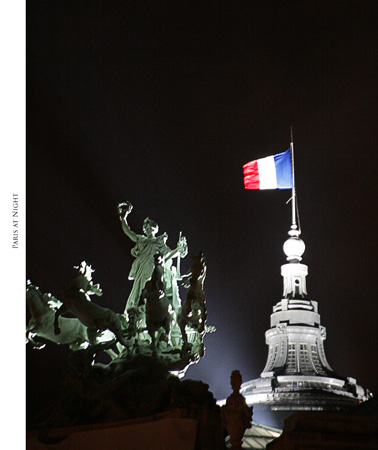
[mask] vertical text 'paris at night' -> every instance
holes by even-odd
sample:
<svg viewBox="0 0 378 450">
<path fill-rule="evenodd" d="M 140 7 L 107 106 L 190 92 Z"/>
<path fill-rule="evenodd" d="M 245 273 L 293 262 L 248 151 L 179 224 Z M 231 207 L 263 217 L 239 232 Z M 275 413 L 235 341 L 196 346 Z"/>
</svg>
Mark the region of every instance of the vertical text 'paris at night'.
<svg viewBox="0 0 378 450">
<path fill-rule="evenodd" d="M 13 235 L 12 248 L 16 249 L 18 248 L 19 238 L 19 203 L 18 194 L 13 193 L 12 212 L 12 233 Z"/>
</svg>

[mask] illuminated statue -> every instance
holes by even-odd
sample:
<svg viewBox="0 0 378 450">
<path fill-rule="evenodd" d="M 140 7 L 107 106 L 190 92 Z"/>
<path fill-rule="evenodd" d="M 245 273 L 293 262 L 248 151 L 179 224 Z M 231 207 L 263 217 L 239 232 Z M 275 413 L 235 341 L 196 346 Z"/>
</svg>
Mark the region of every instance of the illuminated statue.
<svg viewBox="0 0 378 450">
<path fill-rule="evenodd" d="M 57 344 L 68 344 L 71 350 L 76 350 L 87 347 L 88 343 L 87 328 L 76 318 L 61 318 L 60 324 L 61 332 L 58 336 L 54 332 L 54 324 L 55 314 L 57 310 L 63 303 L 50 294 L 43 294 L 37 286 L 34 286 L 28 279 L 27 283 L 26 300 L 27 306 L 31 315 L 26 331 L 27 342 L 30 342 L 35 349 L 41 349 L 45 347 L 45 344 L 34 340 L 36 336 L 41 337 Z"/>
<path fill-rule="evenodd" d="M 109 330 L 115 335 L 117 339 L 122 345 L 127 346 L 128 344 L 124 336 L 127 325 L 125 315 L 114 313 L 110 308 L 104 308 L 90 301 L 90 295 L 102 296 L 102 291 L 99 284 L 94 285 L 92 279 L 92 273 L 94 270 L 84 260 L 79 267 L 74 267 L 79 270 L 79 274 L 64 291 L 63 303 L 61 307 L 56 311 L 54 324 L 55 328 L 55 334 L 58 335 L 62 332 L 59 325 L 59 319 L 60 315 L 69 312 L 79 319 L 87 328 L 88 339 L 92 345 L 97 344 L 97 338 L 102 331 Z"/>
<path fill-rule="evenodd" d="M 146 283 L 150 278 L 154 269 L 154 255 L 159 252 L 164 256 L 164 275 L 165 293 L 175 311 L 180 305 L 177 284 L 178 275 L 175 268 L 172 264 L 172 259 L 177 257 L 182 258 L 186 256 L 188 251 L 186 238 L 180 236 L 176 249 L 172 250 L 166 245 L 168 237 L 167 233 L 157 236 L 159 228 L 157 223 L 147 217 L 143 223 L 143 229 L 144 235 L 140 235 L 132 231 L 127 221 L 127 216 L 131 213 L 133 206 L 128 202 L 118 204 L 118 212 L 124 233 L 137 245 L 130 252 L 135 258 L 129 274 L 129 279 L 134 281 L 132 289 L 126 304 L 125 312 L 138 305 L 142 291 Z"/>
<path fill-rule="evenodd" d="M 234 370 L 231 375 L 231 384 L 233 391 L 231 395 L 226 399 L 226 404 L 221 407 L 221 418 L 223 426 L 225 427 L 230 437 L 231 445 L 231 449 L 236 450 L 241 450 L 242 440 L 246 429 L 251 427 L 252 414 L 253 408 L 248 406 L 244 397 L 239 391 L 242 384 L 242 376 L 238 370 Z"/>
<path fill-rule="evenodd" d="M 204 333 L 207 316 L 206 305 L 206 299 L 203 287 L 206 274 L 206 269 L 205 258 L 203 252 L 199 252 L 194 258 L 193 256 L 194 262 L 191 267 L 185 287 L 189 287 L 187 292 L 185 301 L 178 311 L 177 318 L 177 322 L 182 334 L 183 344 L 183 351 L 190 347 L 186 331 L 186 325 L 197 331 L 200 335 Z"/>
<path fill-rule="evenodd" d="M 188 367 L 204 356 L 204 337 L 206 333 L 215 331 L 214 327 L 205 326 L 207 317 L 205 295 L 203 288 L 206 272 L 205 258 L 201 251 L 197 254 L 187 275 L 180 276 L 180 261 L 188 252 L 186 238 L 180 235 L 176 249 L 172 250 L 166 245 L 168 234 L 157 235 L 159 226 L 150 219 L 145 219 L 143 226 L 144 236 L 131 231 L 126 219 L 132 208 L 131 203 L 121 203 L 117 207 L 123 231 L 136 244 L 131 252 L 135 259 L 132 265 L 129 277 L 134 283 L 124 313 L 119 313 L 91 302 L 91 295 L 103 295 L 99 284 L 94 284 L 92 280 L 93 268 L 84 261 L 78 266 L 76 275 L 64 290 L 61 301 L 41 292 L 29 282 L 27 292 L 27 303 L 32 317 L 27 328 L 27 339 L 36 347 L 41 347 L 40 343 L 33 340 L 33 336 L 41 336 L 55 343 L 71 345 L 68 362 L 73 372 L 66 379 L 68 394 L 56 407 L 49 419 L 49 425 L 59 426 L 147 416 L 161 412 L 161 408 L 171 404 L 176 392 L 181 391 L 186 394 L 178 400 L 178 404 L 182 405 L 182 398 L 190 405 L 198 383 L 185 383 L 181 386 L 179 379 L 184 375 Z M 187 291 L 182 308 L 179 295 L 178 280 L 184 280 L 183 286 Z M 215 407 L 215 400 L 209 398 L 206 387 L 203 391 L 203 406 L 207 411 L 210 401 Z M 112 358 L 106 365 L 96 359 L 104 351 Z M 61 317 L 67 313 L 71 314 L 73 318 Z M 177 258 L 177 270 L 173 262 L 173 258 Z"/>
</svg>

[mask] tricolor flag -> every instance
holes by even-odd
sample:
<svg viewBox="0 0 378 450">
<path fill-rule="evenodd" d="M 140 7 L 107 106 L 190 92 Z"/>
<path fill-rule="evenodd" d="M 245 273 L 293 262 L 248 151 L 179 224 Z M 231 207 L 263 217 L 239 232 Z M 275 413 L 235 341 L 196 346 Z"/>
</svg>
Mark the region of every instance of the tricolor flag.
<svg viewBox="0 0 378 450">
<path fill-rule="evenodd" d="M 293 188 L 293 174 L 292 167 L 291 150 L 289 149 L 281 153 L 256 160 L 249 162 L 243 166 L 245 189 L 289 189 Z"/>
</svg>

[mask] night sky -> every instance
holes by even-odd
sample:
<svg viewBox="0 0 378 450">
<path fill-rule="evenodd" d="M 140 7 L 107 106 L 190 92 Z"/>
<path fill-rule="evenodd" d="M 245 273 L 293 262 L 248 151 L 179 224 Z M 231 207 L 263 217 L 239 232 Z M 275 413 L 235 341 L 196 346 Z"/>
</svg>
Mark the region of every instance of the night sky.
<svg viewBox="0 0 378 450">
<path fill-rule="evenodd" d="M 290 126 L 294 133 L 296 179 L 302 235 L 306 248 L 302 262 L 310 267 L 307 284 L 310 299 L 318 301 L 322 324 L 327 328 L 326 356 L 334 372 L 357 379 L 357 383 L 378 395 L 377 358 L 377 298 L 376 289 L 377 221 L 378 64 L 377 3 L 344 0 L 322 1 L 183 1 L 29 0 L 27 4 L 26 187 L 26 276 L 43 291 L 61 298 L 63 288 L 74 274 L 72 267 L 85 259 L 95 268 L 94 281 L 100 283 L 105 295 L 93 301 L 122 313 L 133 282 L 127 279 L 133 259 L 130 253 L 132 242 L 123 234 L 116 210 L 118 202 L 128 200 L 135 206 L 128 220 L 132 229 L 140 234 L 145 216 L 156 220 L 169 237 L 167 244 L 175 249 L 180 230 L 187 237 L 190 254 L 203 249 L 208 269 L 205 285 L 209 323 L 218 331 L 205 337 L 206 355 L 198 364 L 189 368 L 186 377 L 205 381 L 218 400 L 230 395 L 230 371 L 240 369 L 244 382 L 259 377 L 266 363 L 267 349 L 264 333 L 269 327 L 272 308 L 282 297 L 280 266 L 286 262 L 282 248 L 291 224 L 290 190 L 244 191 L 242 167 L 246 162 L 286 150 L 290 143 Z M 67 349 L 50 343 L 40 353 L 27 348 L 27 417 L 34 417 L 59 397 L 59 388 L 67 372 Z M 271 424 L 273 419 L 256 411 L 253 420 Z M 190 256 L 181 261 L 182 272 L 189 270 Z"/>
</svg>

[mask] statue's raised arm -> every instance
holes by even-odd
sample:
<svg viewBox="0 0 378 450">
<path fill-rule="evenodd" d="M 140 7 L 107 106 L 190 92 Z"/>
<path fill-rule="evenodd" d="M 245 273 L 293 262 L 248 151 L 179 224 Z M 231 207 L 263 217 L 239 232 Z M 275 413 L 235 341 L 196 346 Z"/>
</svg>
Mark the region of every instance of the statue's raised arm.
<svg viewBox="0 0 378 450">
<path fill-rule="evenodd" d="M 134 242 L 136 242 L 138 237 L 137 233 L 131 230 L 131 229 L 127 221 L 127 217 L 130 213 L 131 212 L 133 207 L 131 203 L 127 201 L 128 202 L 123 202 L 118 204 L 117 209 L 118 215 L 121 221 L 123 232 Z"/>
</svg>

